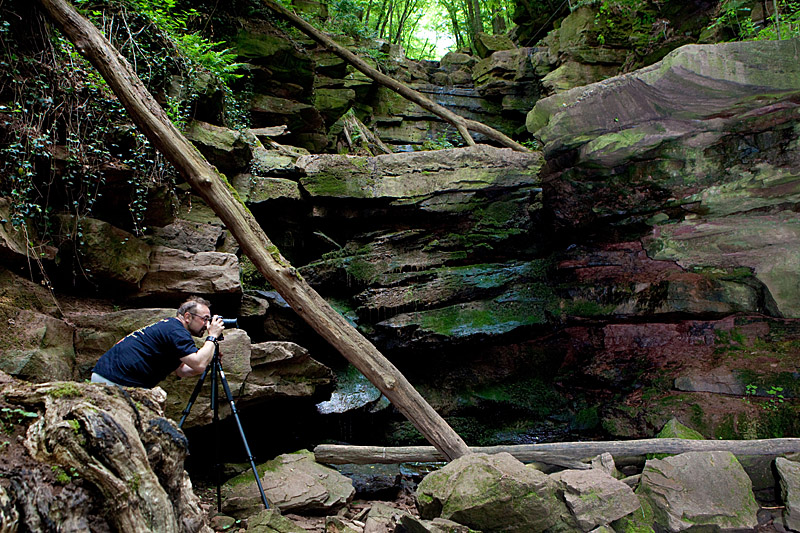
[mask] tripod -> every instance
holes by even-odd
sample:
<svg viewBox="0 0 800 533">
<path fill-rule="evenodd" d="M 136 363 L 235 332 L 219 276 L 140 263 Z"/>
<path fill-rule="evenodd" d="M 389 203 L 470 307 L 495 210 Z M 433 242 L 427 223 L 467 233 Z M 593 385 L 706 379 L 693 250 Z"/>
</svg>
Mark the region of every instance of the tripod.
<svg viewBox="0 0 800 533">
<path fill-rule="evenodd" d="M 218 377 L 221 382 L 235 420 L 262 499 L 265 509 L 270 509 L 255 465 L 253 456 L 248 445 L 238 414 L 231 391 L 220 362 L 218 341 L 214 341 L 215 346 L 213 358 L 200 377 L 183 412 L 178 427 L 182 427 L 203 386 L 206 376 L 211 372 L 211 404 L 213 411 L 212 427 L 215 435 L 215 450 L 219 451 L 219 431 L 218 427 L 219 419 Z M 218 511 L 221 511 L 220 463 L 215 464 L 217 487 L 217 503 Z"/>
</svg>

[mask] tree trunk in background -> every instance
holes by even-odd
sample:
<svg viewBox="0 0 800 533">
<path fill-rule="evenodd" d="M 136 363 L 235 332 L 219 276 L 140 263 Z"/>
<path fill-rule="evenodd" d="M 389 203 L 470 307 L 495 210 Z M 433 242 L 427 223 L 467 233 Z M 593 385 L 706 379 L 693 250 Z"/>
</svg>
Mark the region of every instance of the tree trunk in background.
<svg viewBox="0 0 800 533">
<path fill-rule="evenodd" d="M 244 205 L 231 194 L 228 184 L 200 153 L 175 127 L 144 86 L 130 65 L 99 32 L 92 23 L 80 16 L 66 0 L 38 0 L 44 11 L 105 79 L 138 127 L 178 170 L 195 191 L 210 205 L 260 272 L 302 318 L 368 378 L 420 431 L 449 460 L 471 453 L 465 443 L 429 405 L 398 370 L 365 338 L 358 332 L 297 274 L 295 270 L 282 256 Z"/>
<path fill-rule="evenodd" d="M 327 35 L 319 31 L 299 16 L 271 0 L 261 0 L 272 10 L 285 18 L 310 37 L 330 50 L 335 54 L 378 83 L 390 89 L 455 126 L 468 145 L 476 144 L 469 134 L 469 130 L 478 132 L 506 147 L 510 147 L 516 151 L 527 152 L 531 151 L 500 132 L 479 122 L 463 118 L 429 99 L 413 89 L 371 67 L 368 63 L 334 41 Z"/>
</svg>

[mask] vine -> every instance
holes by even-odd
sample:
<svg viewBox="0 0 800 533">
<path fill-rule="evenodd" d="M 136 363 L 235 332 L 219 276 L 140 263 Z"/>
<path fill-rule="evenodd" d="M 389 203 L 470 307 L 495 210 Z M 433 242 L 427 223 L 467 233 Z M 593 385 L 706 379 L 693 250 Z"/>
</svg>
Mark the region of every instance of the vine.
<svg viewBox="0 0 800 533">
<path fill-rule="evenodd" d="M 91 215 L 100 203 L 111 173 L 126 176 L 129 193 L 128 209 L 131 216 L 128 229 L 141 236 L 147 229 L 144 223 L 147 193 L 155 185 L 173 185 L 176 175 L 171 166 L 130 123 L 123 108 L 98 72 L 59 33 L 52 31 L 34 8 L 19 0 L 0 0 L 0 194 L 11 199 L 10 223 L 17 228 L 26 224 L 37 228 L 40 239 L 48 238 L 52 213 L 71 213 L 79 218 Z M 185 126 L 205 100 L 221 93 L 220 121 L 244 128 L 249 120 L 242 98 L 234 96 L 229 84 L 240 76 L 234 54 L 189 29 L 203 17 L 195 10 L 177 11 L 174 0 L 75 0 L 78 7 L 109 39 L 115 47 L 124 55 L 179 128 Z"/>
</svg>

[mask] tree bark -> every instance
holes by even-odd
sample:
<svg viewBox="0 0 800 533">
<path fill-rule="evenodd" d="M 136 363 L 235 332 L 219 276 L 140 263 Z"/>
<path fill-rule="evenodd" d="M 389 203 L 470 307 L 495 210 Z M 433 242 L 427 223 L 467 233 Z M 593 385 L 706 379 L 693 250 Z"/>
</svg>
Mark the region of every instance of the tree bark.
<svg viewBox="0 0 800 533">
<path fill-rule="evenodd" d="M 574 468 L 574 464 L 606 452 L 615 457 L 643 456 L 656 453 L 676 454 L 693 451 L 729 451 L 738 456 L 757 455 L 776 456 L 791 453 L 800 453 L 800 438 L 763 439 L 759 440 L 688 440 L 671 438 L 623 441 L 570 442 L 482 447 L 469 447 L 470 452 L 489 454 L 507 452 L 523 462 L 538 462 Z M 315 458 L 319 463 L 336 464 L 391 464 L 407 462 L 444 462 L 444 457 L 430 446 L 389 447 L 332 445 L 319 445 L 314 450 Z"/>
<path fill-rule="evenodd" d="M 101 74 L 120 100 L 137 126 L 177 169 L 191 186 L 212 208 L 241 246 L 243 251 L 263 275 L 302 318 L 357 368 L 393 403 L 448 460 L 470 453 L 466 444 L 430 406 L 397 369 L 365 338 L 359 333 L 316 292 L 282 256 L 243 204 L 231 194 L 230 186 L 187 139 L 173 125 L 164 111 L 149 93 L 130 65 L 99 32 L 91 23 L 78 14 L 66 0 L 39 0 L 39 4 L 76 47 Z"/>
<path fill-rule="evenodd" d="M 337 43 L 325 34 L 319 31 L 299 16 L 271 0 L 262 0 L 268 7 L 288 20 L 311 38 L 329 49 L 335 54 L 378 83 L 390 89 L 455 126 L 468 145 L 476 144 L 469 131 L 480 133 L 504 146 L 509 147 L 517 151 L 526 152 L 530 151 L 501 132 L 479 122 L 463 118 L 444 107 L 434 102 L 415 90 L 373 68 L 362 59 Z"/>
</svg>

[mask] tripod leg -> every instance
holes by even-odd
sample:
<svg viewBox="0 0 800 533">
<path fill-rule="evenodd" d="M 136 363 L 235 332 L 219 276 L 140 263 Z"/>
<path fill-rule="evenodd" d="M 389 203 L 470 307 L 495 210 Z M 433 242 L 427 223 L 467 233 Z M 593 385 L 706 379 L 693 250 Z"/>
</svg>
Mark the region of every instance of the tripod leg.
<svg viewBox="0 0 800 533">
<path fill-rule="evenodd" d="M 219 438 L 219 410 L 218 387 L 217 375 L 222 372 L 220 367 L 218 357 L 218 345 L 212 361 L 213 366 L 211 380 L 212 385 L 211 392 L 211 404 L 213 412 L 212 425 L 212 430 L 214 434 L 214 448 L 216 452 L 216 462 L 214 466 L 217 492 L 216 491 L 217 501 L 217 506 L 218 512 L 221 512 L 221 464 L 219 460 L 220 439 Z"/>
<path fill-rule="evenodd" d="M 239 432 L 255 478 L 265 509 L 270 509 L 254 460 L 254 459 L 247 442 L 242 425 L 240 421 L 239 417 L 230 388 L 226 379 L 220 363 L 218 361 L 217 366 L 224 391 L 231 408 L 232 413 L 236 421 Z"/>
<path fill-rule="evenodd" d="M 212 367 L 211 362 L 206 368 L 199 379 L 182 414 L 178 427 L 181 429 L 189 413 L 201 390 L 205 379 L 207 375 Z"/>
</svg>

